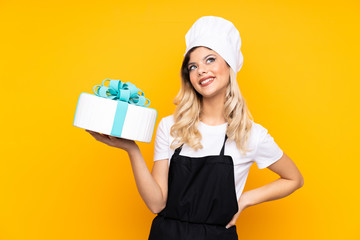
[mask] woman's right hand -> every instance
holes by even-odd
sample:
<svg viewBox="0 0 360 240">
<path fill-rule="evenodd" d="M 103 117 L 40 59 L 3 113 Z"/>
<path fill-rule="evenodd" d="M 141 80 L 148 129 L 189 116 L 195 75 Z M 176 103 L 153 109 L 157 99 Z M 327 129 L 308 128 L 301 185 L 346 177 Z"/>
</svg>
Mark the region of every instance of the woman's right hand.
<svg viewBox="0 0 360 240">
<path fill-rule="evenodd" d="M 103 134 L 89 130 L 85 130 L 88 132 L 98 141 L 102 142 L 112 147 L 116 147 L 124 150 L 128 152 L 133 149 L 138 147 L 135 141 L 122 138 L 116 137 L 109 135 Z"/>
</svg>

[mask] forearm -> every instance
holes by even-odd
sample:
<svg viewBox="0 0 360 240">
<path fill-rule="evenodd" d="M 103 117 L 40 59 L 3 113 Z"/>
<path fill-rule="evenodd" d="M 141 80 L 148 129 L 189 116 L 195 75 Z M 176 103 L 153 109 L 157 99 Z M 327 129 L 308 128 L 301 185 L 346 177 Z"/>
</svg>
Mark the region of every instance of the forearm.
<svg viewBox="0 0 360 240">
<path fill-rule="evenodd" d="M 281 178 L 263 186 L 243 193 L 243 198 L 244 198 L 246 203 L 246 207 L 255 205 L 263 202 L 270 201 L 278 199 L 285 197 L 289 195 L 296 190 L 301 187 L 300 183 L 298 181 Z"/>
<path fill-rule="evenodd" d="M 160 187 L 151 174 L 144 160 L 140 150 L 137 146 L 128 152 L 134 176 L 139 193 L 142 198 L 149 209 L 154 213 L 159 209 L 162 209 L 165 202 L 162 192 Z"/>
</svg>

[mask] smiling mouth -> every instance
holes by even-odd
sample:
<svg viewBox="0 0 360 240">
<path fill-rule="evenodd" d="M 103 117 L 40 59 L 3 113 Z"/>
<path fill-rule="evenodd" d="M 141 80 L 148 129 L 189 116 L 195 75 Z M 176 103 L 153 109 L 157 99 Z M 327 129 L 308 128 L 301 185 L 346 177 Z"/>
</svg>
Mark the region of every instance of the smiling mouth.
<svg viewBox="0 0 360 240">
<path fill-rule="evenodd" d="M 209 78 L 201 82 L 200 83 L 201 86 L 206 86 L 212 83 L 215 78 L 213 77 L 211 78 Z"/>
</svg>

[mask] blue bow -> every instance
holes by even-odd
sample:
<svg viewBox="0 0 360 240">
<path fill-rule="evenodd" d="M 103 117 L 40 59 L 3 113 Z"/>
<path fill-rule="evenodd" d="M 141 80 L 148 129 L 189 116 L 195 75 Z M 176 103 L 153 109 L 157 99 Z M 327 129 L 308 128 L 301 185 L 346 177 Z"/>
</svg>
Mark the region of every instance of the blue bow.
<svg viewBox="0 0 360 240">
<path fill-rule="evenodd" d="M 150 104 L 150 100 L 145 98 L 144 96 L 144 92 L 133 84 L 129 82 L 125 83 L 124 83 L 119 80 L 104 79 L 100 86 L 98 85 L 94 86 L 93 90 L 95 94 L 95 95 L 113 100 L 123 101 L 132 104 L 139 106 L 143 106 L 145 107 L 149 105 Z M 104 81 L 110 81 L 109 86 L 109 87 L 104 86 Z M 145 105 L 146 100 L 149 102 Z M 98 87 L 97 91 L 95 89 Z M 141 94 L 138 93 L 140 92 Z"/>
</svg>

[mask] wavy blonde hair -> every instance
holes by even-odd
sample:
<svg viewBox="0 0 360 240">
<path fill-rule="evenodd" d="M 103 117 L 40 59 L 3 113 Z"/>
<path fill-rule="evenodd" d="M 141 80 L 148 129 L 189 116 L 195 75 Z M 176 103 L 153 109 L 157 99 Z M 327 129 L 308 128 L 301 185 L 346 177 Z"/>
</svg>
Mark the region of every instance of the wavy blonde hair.
<svg viewBox="0 0 360 240">
<path fill-rule="evenodd" d="M 201 134 L 197 128 L 200 120 L 200 115 L 202 111 L 202 96 L 195 90 L 190 81 L 188 68 L 187 65 L 189 61 L 191 52 L 192 52 L 198 47 L 194 47 L 184 56 L 180 74 L 181 78 L 181 89 L 173 102 L 176 106 L 174 114 L 174 123 L 170 130 L 170 134 L 174 139 L 171 145 L 171 149 L 175 149 L 185 143 L 195 150 L 202 149 L 203 147 L 200 142 L 202 138 Z M 230 80 L 226 91 L 225 102 L 224 100 L 225 107 L 224 116 L 227 121 L 228 125 L 226 132 L 229 140 L 235 140 L 237 148 L 240 150 L 243 155 L 248 151 L 253 150 L 247 148 L 253 118 L 247 107 L 246 102 L 241 93 L 237 83 L 235 74 L 231 67 L 228 65 L 230 69 Z"/>
</svg>

